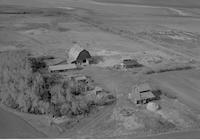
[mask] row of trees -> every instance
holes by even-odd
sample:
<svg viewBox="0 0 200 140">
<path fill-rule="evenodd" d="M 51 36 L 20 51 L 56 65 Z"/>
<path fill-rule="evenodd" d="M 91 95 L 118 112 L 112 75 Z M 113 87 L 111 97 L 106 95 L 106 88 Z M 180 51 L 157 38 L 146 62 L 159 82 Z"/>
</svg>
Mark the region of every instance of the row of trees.
<svg viewBox="0 0 200 140">
<path fill-rule="evenodd" d="M 92 102 L 87 99 L 80 91 L 77 83 L 73 81 L 67 81 L 63 80 L 61 76 L 57 74 L 46 73 L 42 73 L 41 70 L 46 68 L 46 66 L 42 59 L 30 57 L 31 56 L 28 51 L 23 50 L 9 51 L 0 53 L 0 99 L 2 103 L 10 107 L 18 110 L 23 112 L 27 112 L 37 114 L 50 114 L 54 116 L 60 116 L 65 115 L 70 116 L 83 114 L 88 113 L 92 106 Z"/>
</svg>

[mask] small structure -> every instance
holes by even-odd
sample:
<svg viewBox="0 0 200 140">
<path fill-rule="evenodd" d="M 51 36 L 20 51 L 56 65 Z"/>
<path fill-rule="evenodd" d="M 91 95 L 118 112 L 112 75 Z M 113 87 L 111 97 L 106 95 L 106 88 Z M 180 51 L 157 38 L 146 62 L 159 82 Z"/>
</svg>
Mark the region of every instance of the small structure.
<svg viewBox="0 0 200 140">
<path fill-rule="evenodd" d="M 96 95 L 104 91 L 103 90 L 101 87 L 96 86 L 93 91 L 94 91 Z"/>
<path fill-rule="evenodd" d="M 136 60 L 132 59 L 124 59 L 122 63 L 121 62 L 121 67 L 127 69 L 128 68 L 132 68 L 140 66 L 140 65 Z"/>
<path fill-rule="evenodd" d="M 91 94 L 99 98 L 101 98 L 99 97 L 103 95 L 103 91 L 104 91 L 101 87 L 95 86 L 94 89 L 93 89 L 88 93 Z M 101 93 L 102 93 L 102 94 L 101 95 Z"/>
<path fill-rule="evenodd" d="M 68 117 L 64 116 L 60 117 L 53 117 L 50 123 L 50 125 L 57 124 L 58 125 L 62 123 L 69 122 L 70 120 Z"/>
<path fill-rule="evenodd" d="M 73 63 L 79 65 L 84 65 L 82 66 L 87 65 L 89 64 L 91 59 L 91 55 L 90 55 L 89 51 L 85 50 L 86 49 L 81 48 L 81 46 L 77 44 L 73 44 L 75 45 L 70 49 L 68 54 L 69 60 L 69 61 L 72 65 Z"/>
<path fill-rule="evenodd" d="M 80 76 L 82 75 L 73 77 L 71 78 L 73 79 L 77 82 L 87 82 L 87 77 L 85 76 Z"/>
<path fill-rule="evenodd" d="M 150 86 L 148 85 L 150 84 L 144 83 L 139 85 L 133 86 L 132 93 L 129 93 L 129 98 L 136 104 L 145 104 L 151 101 L 156 99 L 156 97 L 152 92 L 152 90 Z"/>
<path fill-rule="evenodd" d="M 64 65 L 59 65 L 49 66 L 49 72 L 64 72 L 65 71 L 77 69 L 77 66 L 74 64 L 66 64 Z"/>
<path fill-rule="evenodd" d="M 89 80 L 86 76 L 82 75 L 81 75 L 77 74 L 79 75 L 75 75 L 68 77 L 72 80 L 75 81 L 76 85 L 77 83 L 79 88 L 76 89 L 82 92 L 90 91 L 89 90 L 90 88 L 88 84 L 89 82 Z"/>
</svg>

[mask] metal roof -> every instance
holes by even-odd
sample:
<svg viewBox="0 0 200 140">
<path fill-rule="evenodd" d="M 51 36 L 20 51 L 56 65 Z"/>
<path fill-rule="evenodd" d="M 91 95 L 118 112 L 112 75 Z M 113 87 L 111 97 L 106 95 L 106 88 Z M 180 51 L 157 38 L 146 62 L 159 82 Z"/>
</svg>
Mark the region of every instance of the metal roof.
<svg viewBox="0 0 200 140">
<path fill-rule="evenodd" d="M 77 68 L 75 64 L 64 64 L 66 65 L 61 65 L 49 66 L 49 70 L 52 71 L 66 70 L 75 69 Z"/>
<path fill-rule="evenodd" d="M 143 99 L 155 98 L 155 96 L 151 91 L 147 91 L 147 92 L 140 93 L 140 97 Z"/>
<path fill-rule="evenodd" d="M 80 53 L 81 52 L 85 49 L 81 48 L 82 47 L 78 44 L 74 44 L 72 48 L 70 49 L 68 55 L 69 53 L 69 61 L 71 62 L 76 61 L 76 60 L 78 57 Z"/>
<path fill-rule="evenodd" d="M 87 80 L 87 77 L 85 76 L 79 76 L 75 77 L 75 80 L 79 81 L 86 80 Z"/>
<path fill-rule="evenodd" d="M 99 91 L 103 91 L 104 90 L 100 87 L 96 86 L 94 89 L 94 91 L 99 92 Z"/>
<path fill-rule="evenodd" d="M 145 83 L 138 85 L 138 91 L 140 92 L 151 91 L 151 88 L 149 84 Z"/>
</svg>

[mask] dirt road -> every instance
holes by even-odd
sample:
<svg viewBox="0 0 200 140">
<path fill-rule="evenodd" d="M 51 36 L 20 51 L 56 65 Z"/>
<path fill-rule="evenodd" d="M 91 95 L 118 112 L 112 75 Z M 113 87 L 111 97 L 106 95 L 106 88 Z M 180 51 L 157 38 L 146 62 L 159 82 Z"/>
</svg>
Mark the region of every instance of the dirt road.
<svg viewBox="0 0 200 140">
<path fill-rule="evenodd" d="M 45 138 L 46 136 L 40 132 L 38 131 L 22 119 L 17 116 L 16 115 L 6 111 L 5 110 L 0 108 L 0 138 Z"/>
<path fill-rule="evenodd" d="M 133 138 L 140 139 L 198 139 L 200 138 L 199 134 L 200 132 L 200 130 L 195 130 L 191 131 L 179 132 L 169 133 L 161 134 L 152 136 L 144 137 L 136 137 L 133 135 L 119 136 L 116 138 L 120 139 L 129 139 L 135 137 Z M 117 137 L 112 137 L 112 139 L 113 139 Z"/>
<path fill-rule="evenodd" d="M 199 139 L 200 137 L 199 132 L 200 134 L 200 130 L 193 130 L 195 131 L 182 132 L 178 132 L 166 134 L 163 134 L 155 136 L 146 137 L 145 139 Z"/>
</svg>

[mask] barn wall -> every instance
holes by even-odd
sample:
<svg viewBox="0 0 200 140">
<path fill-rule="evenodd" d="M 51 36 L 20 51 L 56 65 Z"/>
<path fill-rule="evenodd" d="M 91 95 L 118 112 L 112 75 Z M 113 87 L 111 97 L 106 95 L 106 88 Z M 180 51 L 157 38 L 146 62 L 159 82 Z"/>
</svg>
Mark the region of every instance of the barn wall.
<svg viewBox="0 0 200 140">
<path fill-rule="evenodd" d="M 81 62 L 86 59 L 91 58 L 91 57 L 90 53 L 86 50 L 84 50 L 80 52 L 77 58 L 77 61 L 80 62 Z"/>
</svg>

